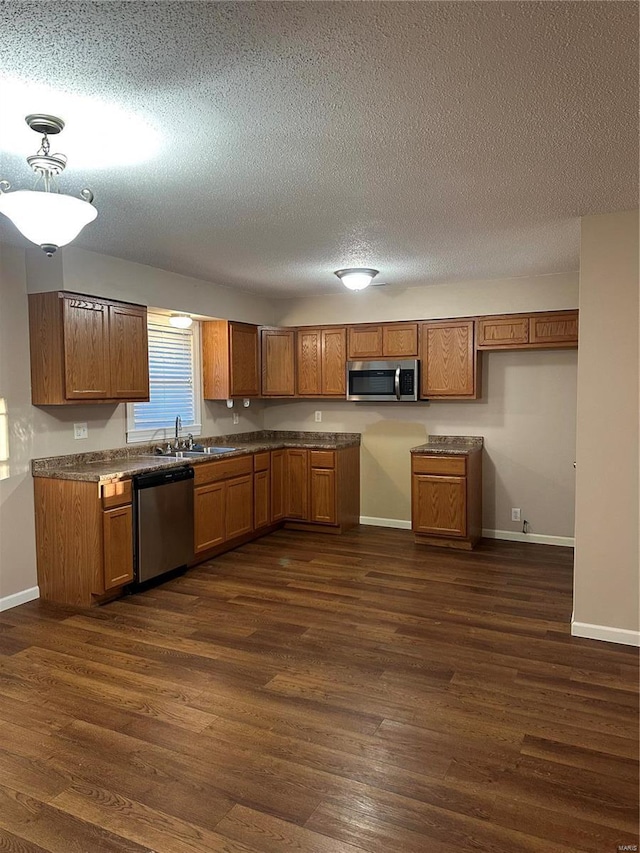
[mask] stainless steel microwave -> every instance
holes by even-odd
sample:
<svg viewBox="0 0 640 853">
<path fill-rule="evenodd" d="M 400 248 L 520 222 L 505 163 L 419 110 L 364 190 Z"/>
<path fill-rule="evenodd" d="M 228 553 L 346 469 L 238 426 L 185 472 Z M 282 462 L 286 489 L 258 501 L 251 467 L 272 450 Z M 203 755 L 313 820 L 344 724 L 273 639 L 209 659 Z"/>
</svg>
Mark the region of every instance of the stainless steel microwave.
<svg viewBox="0 0 640 853">
<path fill-rule="evenodd" d="M 376 402 L 383 401 L 417 401 L 419 393 L 419 360 L 410 360 L 378 361 L 347 361 L 347 400 Z"/>
</svg>

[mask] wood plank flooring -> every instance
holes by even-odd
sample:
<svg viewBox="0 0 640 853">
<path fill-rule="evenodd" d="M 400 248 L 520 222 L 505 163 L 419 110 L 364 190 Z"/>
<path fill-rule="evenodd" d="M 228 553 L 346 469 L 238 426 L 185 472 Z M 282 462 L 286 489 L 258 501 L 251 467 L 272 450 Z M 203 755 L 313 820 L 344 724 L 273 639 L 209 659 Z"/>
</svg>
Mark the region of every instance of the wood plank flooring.
<svg viewBox="0 0 640 853">
<path fill-rule="evenodd" d="M 0 614 L 0 850 L 21 853 L 388 853 L 557 853 L 632 850 L 638 843 L 638 650 L 570 637 L 572 552 L 567 549 L 485 541 L 471 554 L 414 546 L 410 532 L 364 527 L 339 537 L 279 531 L 147 591 L 87 612 L 34 602 Z"/>
</svg>

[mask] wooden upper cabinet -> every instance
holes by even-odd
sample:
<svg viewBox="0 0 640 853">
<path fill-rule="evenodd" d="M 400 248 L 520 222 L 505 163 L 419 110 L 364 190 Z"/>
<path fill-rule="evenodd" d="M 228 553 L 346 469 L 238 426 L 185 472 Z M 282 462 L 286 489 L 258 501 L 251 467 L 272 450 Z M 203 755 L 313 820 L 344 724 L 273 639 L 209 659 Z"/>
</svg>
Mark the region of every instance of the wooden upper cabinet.
<svg viewBox="0 0 640 853">
<path fill-rule="evenodd" d="M 202 352 L 203 395 L 206 400 L 224 400 L 236 397 L 259 397 L 259 371 L 258 326 L 225 320 L 211 320 L 201 324 Z"/>
<path fill-rule="evenodd" d="M 119 306 L 109 305 L 109 334 L 111 350 L 111 396 L 123 399 L 149 398 L 147 313 L 146 308 L 125 305 Z"/>
<path fill-rule="evenodd" d="M 386 325 L 382 327 L 383 342 L 382 355 L 385 358 L 408 358 L 417 357 L 418 353 L 418 323 L 402 323 L 404 324 Z"/>
<path fill-rule="evenodd" d="M 352 326 L 348 327 L 348 359 L 353 360 L 382 357 L 382 325 L 368 325 L 366 326 Z"/>
<path fill-rule="evenodd" d="M 479 318 L 477 322 L 477 349 L 496 349 L 509 348 L 529 344 L 529 315 L 508 315 L 502 316 Z"/>
<path fill-rule="evenodd" d="M 421 324 L 421 397 L 426 398 L 477 398 L 479 390 L 478 364 L 474 346 L 474 320 L 453 320 L 428 322 Z"/>
<path fill-rule="evenodd" d="M 261 388 L 263 396 L 295 396 L 295 333 L 294 329 L 268 328 L 261 328 L 262 384 Z"/>
<path fill-rule="evenodd" d="M 531 345 L 542 347 L 575 347 L 578 343 L 578 311 L 565 311 L 531 315 L 529 319 L 529 340 Z"/>
<path fill-rule="evenodd" d="M 143 401 L 149 399 L 149 378 L 147 332 L 147 310 L 144 306 L 134 305 L 65 292 L 29 294 L 32 401 L 34 405 L 59 405 L 85 401 Z"/>
<path fill-rule="evenodd" d="M 348 327 L 348 356 L 350 360 L 374 358 L 415 358 L 418 354 L 418 322 L 359 326 Z"/>
<path fill-rule="evenodd" d="M 523 349 L 576 347 L 578 343 L 578 310 L 480 317 L 477 321 L 477 350 Z"/>
<path fill-rule="evenodd" d="M 296 354 L 297 395 L 303 397 L 316 397 L 323 396 L 346 397 L 346 328 L 330 327 L 314 329 L 299 329 L 296 334 Z"/>
<path fill-rule="evenodd" d="M 299 329 L 296 334 L 296 353 L 297 395 L 304 397 L 313 397 L 322 395 L 322 329 Z"/>
</svg>

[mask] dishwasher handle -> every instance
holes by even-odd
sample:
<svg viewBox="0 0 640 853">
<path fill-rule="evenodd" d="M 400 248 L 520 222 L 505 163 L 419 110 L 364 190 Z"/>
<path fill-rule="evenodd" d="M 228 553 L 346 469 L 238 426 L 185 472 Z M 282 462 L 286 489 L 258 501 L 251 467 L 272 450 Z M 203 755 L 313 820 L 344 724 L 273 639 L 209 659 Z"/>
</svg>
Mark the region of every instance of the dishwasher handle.
<svg viewBox="0 0 640 853">
<path fill-rule="evenodd" d="M 134 476 L 133 481 L 134 490 L 139 491 L 143 489 L 155 487 L 194 478 L 194 469 L 190 466 L 181 466 L 181 467 L 158 471 L 154 471 Z"/>
</svg>

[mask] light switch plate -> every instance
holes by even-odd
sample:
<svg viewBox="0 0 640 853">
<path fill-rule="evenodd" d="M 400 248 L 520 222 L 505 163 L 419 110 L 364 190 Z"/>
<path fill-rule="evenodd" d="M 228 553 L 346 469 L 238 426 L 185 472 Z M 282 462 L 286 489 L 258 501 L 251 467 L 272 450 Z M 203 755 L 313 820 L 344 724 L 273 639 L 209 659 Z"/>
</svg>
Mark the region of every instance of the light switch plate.
<svg viewBox="0 0 640 853">
<path fill-rule="evenodd" d="M 237 413 L 233 413 L 232 419 L 234 425 L 238 425 L 239 423 L 239 416 Z"/>
<path fill-rule="evenodd" d="M 88 439 L 88 427 L 86 422 L 84 423 L 74 423 L 74 439 Z"/>
</svg>

